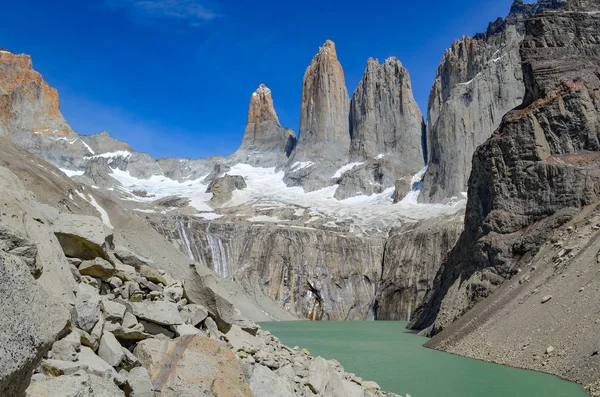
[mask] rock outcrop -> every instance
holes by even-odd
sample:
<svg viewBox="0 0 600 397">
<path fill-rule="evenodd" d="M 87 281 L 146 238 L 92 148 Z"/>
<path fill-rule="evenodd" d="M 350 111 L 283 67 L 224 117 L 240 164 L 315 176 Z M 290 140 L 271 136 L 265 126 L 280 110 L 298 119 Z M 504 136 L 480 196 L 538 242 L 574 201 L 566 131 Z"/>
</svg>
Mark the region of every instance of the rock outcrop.
<svg viewBox="0 0 600 397">
<path fill-rule="evenodd" d="M 211 204 L 217 206 L 223 204 L 232 199 L 233 193 L 236 190 L 244 190 L 247 186 L 242 176 L 238 176 L 224 175 L 226 176 L 216 178 L 212 181 L 207 189 L 207 193 L 212 193 L 213 195 L 210 201 Z"/>
<path fill-rule="evenodd" d="M 406 321 L 410 320 L 413 311 L 419 306 L 428 290 L 433 286 L 433 282 L 441 264 L 447 254 L 454 246 L 463 228 L 463 212 L 452 216 L 436 218 L 412 224 L 392 230 L 386 242 L 382 266 L 382 273 L 377 290 L 375 309 L 375 319 L 392 320 Z"/>
<path fill-rule="evenodd" d="M 327 40 L 312 60 L 304 75 L 302 90 L 300 122 L 300 127 L 297 144 L 289 159 L 286 169 L 285 181 L 290 186 L 301 186 L 308 191 L 314 191 L 332 184 L 331 177 L 337 169 L 347 162 L 350 145 L 349 112 L 350 99 L 345 84 L 344 72 L 337 56 L 335 45 L 332 41 Z"/>
<path fill-rule="evenodd" d="M 375 238 L 370 239 L 341 235 L 335 232 L 304 228 L 289 228 L 282 226 L 241 223 L 212 223 L 191 218 L 175 227 L 168 222 L 154 226 L 162 233 L 178 242 L 182 246 L 188 243 L 195 260 L 216 271 L 224 277 L 234 278 L 252 295 L 252 291 L 260 291 L 269 296 L 287 310 L 304 318 L 324 320 L 354 320 L 371 318 L 377 282 L 381 276 L 381 263 L 384 240 Z M 172 234 L 170 230 L 182 228 L 183 232 Z"/>
<path fill-rule="evenodd" d="M 390 56 L 382 65 L 371 57 L 368 61 L 363 77 L 353 95 L 350 107 L 351 147 L 350 155 L 352 160 L 361 161 L 374 158 L 382 154 L 391 154 L 399 159 L 399 165 L 406 175 L 412 175 L 422 169 L 425 163 L 422 145 L 422 141 L 425 127 L 423 117 L 413 95 L 409 73 L 398 59 Z"/>
<path fill-rule="evenodd" d="M 31 56 L 23 54 L 16 54 L 4 50 L 0 52 L 0 123 L 8 133 L 25 131 L 30 133 L 51 134 L 57 134 L 63 136 L 76 136 L 60 112 L 58 94 L 57 90 L 49 86 L 39 73 L 33 69 Z"/>
<path fill-rule="evenodd" d="M 507 19 L 491 23 L 486 34 L 477 34 L 475 38 L 465 37 L 455 42 L 445 53 L 429 97 L 427 126 L 429 163 L 420 200 L 424 202 L 444 203 L 466 191 L 473 153 L 478 146 L 485 142 L 499 125 L 505 113 L 522 103 L 525 90 L 521 68 L 520 45 L 523 38 L 524 22 L 527 17 L 548 8 L 557 7 L 565 2 L 557 1 L 526 4 L 516 0 Z"/>
<path fill-rule="evenodd" d="M 600 189 L 600 96 L 600 44 L 600 3 L 593 1 L 574 0 L 558 11 L 548 12 L 532 17 L 527 23 L 527 35 L 520 47 L 526 91 L 523 104 L 506 115 L 499 128 L 488 141 L 477 149 L 473 158 L 473 169 L 469 183 L 469 197 L 465 219 L 465 230 L 436 277 L 433 289 L 428 294 L 424 304 L 415 314 L 411 326 L 433 334 L 442 330 L 492 292 L 507 279 L 514 275 L 517 267 L 526 265 L 555 228 L 568 221 L 586 205 L 597 200 Z"/>
<path fill-rule="evenodd" d="M 295 133 L 291 130 L 281 126 L 274 108 L 271 90 L 262 83 L 257 90 L 251 96 L 246 127 L 241 145 L 237 152 L 233 156 L 235 161 L 246 163 L 256 166 L 269 167 L 283 165 L 294 148 L 296 141 Z"/>
<path fill-rule="evenodd" d="M 312 60 L 304 75 L 302 91 L 300 123 L 299 140 L 296 152 L 296 161 L 300 155 L 304 159 L 314 159 L 323 158 L 329 160 L 336 160 L 345 157 L 350 144 L 349 123 L 349 99 L 342 67 L 338 60 L 335 45 L 332 41 L 327 40 Z"/>
</svg>

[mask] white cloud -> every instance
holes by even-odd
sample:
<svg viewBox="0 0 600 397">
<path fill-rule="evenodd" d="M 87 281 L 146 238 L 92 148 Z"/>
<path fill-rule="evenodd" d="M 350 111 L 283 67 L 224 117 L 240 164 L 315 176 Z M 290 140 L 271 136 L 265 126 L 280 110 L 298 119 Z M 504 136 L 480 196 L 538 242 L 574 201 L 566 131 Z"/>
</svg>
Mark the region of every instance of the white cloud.
<svg viewBox="0 0 600 397">
<path fill-rule="evenodd" d="M 151 20 L 166 19 L 176 20 L 188 23 L 192 26 L 198 26 L 206 22 L 216 19 L 220 16 L 211 9 L 202 4 L 197 0 L 106 0 L 106 4 L 111 8 L 116 9 L 127 9 L 135 16 Z"/>
</svg>

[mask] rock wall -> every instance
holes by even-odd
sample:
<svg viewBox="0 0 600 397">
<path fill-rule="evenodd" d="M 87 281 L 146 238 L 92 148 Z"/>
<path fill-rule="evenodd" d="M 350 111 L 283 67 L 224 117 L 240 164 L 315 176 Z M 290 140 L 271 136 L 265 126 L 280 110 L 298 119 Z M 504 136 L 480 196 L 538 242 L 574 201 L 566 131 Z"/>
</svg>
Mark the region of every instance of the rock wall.
<svg viewBox="0 0 600 397">
<path fill-rule="evenodd" d="M 248 112 L 247 124 L 241 145 L 231 162 L 241 162 L 264 167 L 283 165 L 294 148 L 296 141 L 295 133 L 291 130 L 281 126 L 274 108 L 271 90 L 267 88 L 264 84 L 262 84 L 252 95 Z"/>
<path fill-rule="evenodd" d="M 523 38 L 525 20 L 530 16 L 547 8 L 555 8 L 565 3 L 560 1 L 524 4 L 520 1 L 515 1 L 507 18 L 491 23 L 486 33 L 458 40 L 447 50 L 437 71 L 437 76 L 430 94 L 428 106 L 428 135 L 429 167 L 424 179 L 424 187 L 420 198 L 422 202 L 443 203 L 466 192 L 468 179 L 471 169 L 472 156 L 476 148 L 490 137 L 508 111 L 521 104 L 525 90 L 521 68 L 520 45 Z"/>
<path fill-rule="evenodd" d="M 350 107 L 351 147 L 351 159 L 360 161 L 376 157 L 382 154 L 392 154 L 399 159 L 406 175 L 414 174 L 423 168 L 425 162 L 422 145 L 422 138 L 424 131 L 424 120 L 419 108 L 413 96 L 409 73 L 398 59 L 394 57 L 390 57 L 382 64 L 371 58 L 369 59 L 362 79 L 353 95 Z"/>
<path fill-rule="evenodd" d="M 237 281 L 250 291 L 258 287 L 285 309 L 301 317 L 317 320 L 361 320 L 373 318 L 373 304 L 381 271 L 384 243 L 383 239 L 364 239 L 321 230 L 242 223 L 203 222 L 192 218 L 187 218 L 153 225 L 157 230 L 178 243 L 191 257 L 227 278 Z"/>
<path fill-rule="evenodd" d="M 464 213 L 460 212 L 454 216 L 427 220 L 392 230 L 386 242 L 383 260 L 382 273 L 377 292 L 376 303 L 376 320 L 392 320 L 409 321 L 412 313 L 421 303 L 426 293 L 433 285 L 433 281 L 440 265 L 457 240 L 462 230 L 464 222 Z"/>
<path fill-rule="evenodd" d="M 39 73 L 33 70 L 31 57 L 24 54 L 16 54 L 2 50 L 0 54 L 0 122 L 9 133 L 21 131 L 57 134 L 65 136 L 74 136 L 73 132 L 59 110 L 59 100 L 57 90 L 49 86 Z"/>
<path fill-rule="evenodd" d="M 527 21 L 527 36 L 521 46 L 526 93 L 523 105 L 507 114 L 499 128 L 487 142 L 478 148 L 473 158 L 473 169 L 469 183 L 469 196 L 465 220 L 465 230 L 436 277 L 434 286 L 415 315 L 411 326 L 435 334 L 466 312 L 476 303 L 489 295 L 508 278 L 514 274 L 516 263 L 527 263 L 555 228 L 572 218 L 582 207 L 595 201 L 600 193 L 600 98 L 597 93 L 600 88 L 599 1 L 572 1 L 560 11 L 543 13 Z"/>
</svg>

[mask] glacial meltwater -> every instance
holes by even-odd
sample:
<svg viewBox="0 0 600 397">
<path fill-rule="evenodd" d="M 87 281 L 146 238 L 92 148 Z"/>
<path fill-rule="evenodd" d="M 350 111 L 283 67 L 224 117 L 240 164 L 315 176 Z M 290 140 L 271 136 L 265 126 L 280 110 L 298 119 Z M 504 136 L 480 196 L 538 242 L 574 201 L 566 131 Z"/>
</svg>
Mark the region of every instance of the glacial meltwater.
<svg viewBox="0 0 600 397">
<path fill-rule="evenodd" d="M 546 374 L 512 368 L 444 353 L 421 347 L 427 340 L 405 329 L 406 322 L 299 322 L 261 323 L 262 327 L 281 339 L 282 343 L 291 347 L 298 346 L 308 349 L 312 355 L 337 360 L 342 364 L 347 372 L 352 372 L 366 380 L 376 381 L 384 390 L 403 395 L 409 394 L 413 397 L 581 397 L 587 395 L 580 386 Z"/>
</svg>

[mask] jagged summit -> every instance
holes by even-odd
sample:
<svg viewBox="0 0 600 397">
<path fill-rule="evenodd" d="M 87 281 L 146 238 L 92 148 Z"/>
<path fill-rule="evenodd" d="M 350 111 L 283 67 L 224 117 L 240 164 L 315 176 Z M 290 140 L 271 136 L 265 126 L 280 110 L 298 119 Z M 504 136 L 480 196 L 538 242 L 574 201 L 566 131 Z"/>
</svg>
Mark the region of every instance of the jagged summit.
<svg viewBox="0 0 600 397">
<path fill-rule="evenodd" d="M 334 42 L 328 39 L 325 42 L 319 49 L 319 50 L 316 56 L 323 54 L 331 56 L 337 58 L 336 48 Z"/>
<path fill-rule="evenodd" d="M 254 165 L 269 166 L 277 166 L 283 164 L 289 155 L 295 144 L 296 138 L 295 133 L 290 129 L 282 127 L 280 123 L 274 107 L 271 90 L 264 84 L 260 84 L 257 90 L 251 95 L 246 126 L 243 139 L 239 149 L 233 156 L 233 160 L 239 160 Z"/>
<path fill-rule="evenodd" d="M 422 169 L 424 164 L 423 151 L 421 145 L 424 123 L 422 114 L 413 96 L 409 73 L 396 57 L 389 57 L 381 65 L 377 59 L 369 58 L 366 67 L 363 77 L 352 97 L 350 112 L 352 144 L 351 149 L 351 158 L 366 159 L 389 153 L 397 153 L 401 163 L 401 167 L 405 169 L 407 175 L 411 175 Z"/>
</svg>

